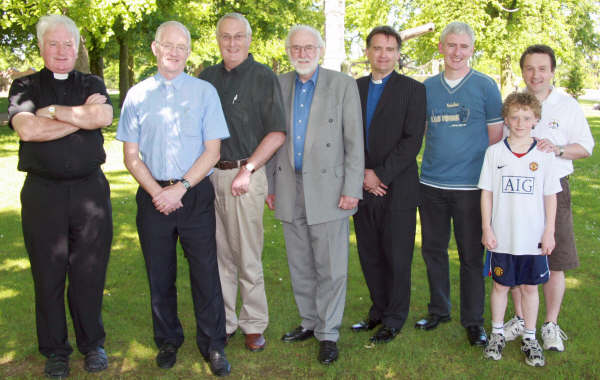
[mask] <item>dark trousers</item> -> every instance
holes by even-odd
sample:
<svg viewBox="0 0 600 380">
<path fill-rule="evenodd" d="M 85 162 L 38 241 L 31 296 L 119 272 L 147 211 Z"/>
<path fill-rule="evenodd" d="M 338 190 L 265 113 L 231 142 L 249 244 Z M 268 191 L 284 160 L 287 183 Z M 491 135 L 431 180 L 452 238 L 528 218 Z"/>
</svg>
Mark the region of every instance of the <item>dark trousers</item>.
<svg viewBox="0 0 600 380">
<path fill-rule="evenodd" d="M 401 210 L 391 210 L 387 196 L 381 197 L 366 195 L 365 200 L 360 202 L 357 214 L 353 216 L 360 261 L 367 285 L 369 289 L 372 303 L 369 313 L 369 318 L 375 320 L 382 320 L 387 327 L 402 328 L 408 316 L 410 302 L 411 280 L 411 267 L 413 255 L 416 223 L 416 208 Z"/>
<path fill-rule="evenodd" d="M 208 177 L 185 193 L 182 201 L 183 207 L 173 212 L 167 216 L 156 210 L 148 193 L 140 187 L 136 197 L 138 207 L 137 216 L 137 227 L 142 250 L 145 260 L 151 295 L 151 305 L 155 344 L 160 347 L 167 342 L 178 347 L 183 343 L 184 337 L 183 331 L 177 312 L 177 300 L 176 277 L 177 268 L 176 245 L 179 239 L 189 265 L 190 279 L 197 329 L 196 334 L 197 344 L 202 354 L 207 358 L 210 351 L 223 349 L 225 345 L 225 314 L 217 263 L 215 231 L 214 191 Z"/>
<path fill-rule="evenodd" d="M 68 305 L 75 331 L 77 347 L 82 354 L 104 344 L 105 336 L 101 315 L 102 298 L 113 232 L 109 185 L 103 173 L 99 170 L 86 178 L 75 180 L 49 180 L 28 173 L 21 192 L 23 236 L 30 261 L 35 290 L 37 335 L 40 352 L 46 356 L 53 354 L 68 355 L 73 351 L 68 341 L 64 300 L 65 281 L 68 275 L 69 282 L 67 292 Z"/>
<path fill-rule="evenodd" d="M 429 313 L 439 315 L 449 315 L 451 310 L 448 247 L 452 220 L 460 263 L 460 305 L 461 324 L 466 327 L 474 325 L 483 326 L 484 293 L 483 262 L 483 247 L 481 243 L 481 215 L 480 200 L 481 194 L 479 190 L 447 190 L 421 185 L 422 204 L 419 208 L 422 234 L 422 253 L 427 269 L 430 291 Z"/>
</svg>

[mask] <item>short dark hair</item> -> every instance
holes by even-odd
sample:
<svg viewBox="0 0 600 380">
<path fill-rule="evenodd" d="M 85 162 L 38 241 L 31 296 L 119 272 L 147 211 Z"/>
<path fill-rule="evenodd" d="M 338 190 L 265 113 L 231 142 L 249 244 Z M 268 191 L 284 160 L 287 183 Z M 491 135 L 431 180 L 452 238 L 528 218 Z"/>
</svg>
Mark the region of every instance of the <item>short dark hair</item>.
<svg viewBox="0 0 600 380">
<path fill-rule="evenodd" d="M 370 46 L 371 40 L 375 34 L 383 34 L 390 37 L 390 36 L 395 38 L 398 46 L 398 50 L 400 50 L 402 42 L 400 34 L 396 30 L 389 26 L 386 25 L 382 26 L 378 26 L 373 28 L 369 34 L 366 39 L 366 44 L 367 50 Z"/>
<path fill-rule="evenodd" d="M 523 92 L 514 92 L 507 96 L 502 107 L 502 117 L 505 118 L 507 117 L 509 113 L 511 108 L 522 109 L 530 109 L 538 120 L 541 118 L 541 111 L 542 107 L 538 99 L 533 95 L 529 93 Z"/>
<path fill-rule="evenodd" d="M 554 72 L 556 65 L 556 59 L 554 51 L 551 47 L 541 44 L 537 44 L 527 47 L 523 53 L 520 59 L 520 67 L 522 71 L 523 69 L 524 63 L 527 55 L 536 54 L 545 54 L 549 56 L 551 63 L 551 71 Z"/>
</svg>

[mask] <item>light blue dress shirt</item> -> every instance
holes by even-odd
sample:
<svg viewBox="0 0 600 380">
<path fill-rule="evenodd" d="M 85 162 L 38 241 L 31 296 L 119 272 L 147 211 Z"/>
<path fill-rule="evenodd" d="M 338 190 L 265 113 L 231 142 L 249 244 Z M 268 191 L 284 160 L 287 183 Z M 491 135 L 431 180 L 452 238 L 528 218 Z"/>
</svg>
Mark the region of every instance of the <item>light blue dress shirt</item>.
<svg viewBox="0 0 600 380">
<path fill-rule="evenodd" d="M 217 92 L 211 84 L 203 80 L 182 73 L 170 81 L 158 74 L 139 83 L 130 89 L 123 104 L 116 137 L 120 141 L 137 143 L 141 154 L 141 158 L 156 180 L 181 179 L 205 150 L 204 141 L 229 138 L 229 134 Z"/>
<path fill-rule="evenodd" d="M 319 70 L 317 65 L 317 69 L 310 79 L 304 83 L 301 82 L 297 74 L 296 76 L 293 112 L 293 129 L 294 163 L 296 171 L 301 171 L 303 159 L 305 138 L 309 115 Z"/>
</svg>

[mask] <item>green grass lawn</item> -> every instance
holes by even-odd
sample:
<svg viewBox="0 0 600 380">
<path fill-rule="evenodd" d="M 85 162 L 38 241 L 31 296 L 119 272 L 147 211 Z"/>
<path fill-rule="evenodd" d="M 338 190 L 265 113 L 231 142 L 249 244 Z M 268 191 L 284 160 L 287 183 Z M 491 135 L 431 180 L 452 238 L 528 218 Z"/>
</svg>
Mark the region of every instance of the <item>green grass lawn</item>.
<svg viewBox="0 0 600 380">
<path fill-rule="evenodd" d="M 266 287 L 270 310 L 270 325 L 266 332 L 267 346 L 263 352 L 252 353 L 245 349 L 243 335 L 237 334 L 225 350 L 233 368 L 231 379 L 248 379 L 263 378 L 272 379 L 316 378 L 337 379 L 460 379 L 476 378 L 537 379 L 600 379 L 600 325 L 595 311 L 599 304 L 600 276 L 600 153 L 596 147 L 593 157 L 577 162 L 571 181 L 576 238 L 581 261 L 580 268 L 567 273 L 567 290 L 559 323 L 569 336 L 564 353 L 546 352 L 546 367 L 533 369 L 525 364 L 517 341 L 508 343 L 503 360 L 496 362 L 484 360 L 481 349 L 468 346 L 465 333 L 459 322 L 458 259 L 454 243 L 450 251 L 453 312 L 451 322 L 429 333 L 413 329 L 414 322 L 427 312 L 428 288 L 423 260 L 420 254 L 420 234 L 418 230 L 413 266 L 411 308 L 407 323 L 399 336 L 392 343 L 375 347 L 367 346 L 369 333 L 351 333 L 349 326 L 364 317 L 370 305 L 368 291 L 359 265 L 353 231 L 351 237 L 347 299 L 340 341 L 340 360 L 327 368 L 317 363 L 318 343 L 313 339 L 296 344 L 286 344 L 280 341 L 281 335 L 301 322 L 292 295 L 281 224 L 265 209 L 265 247 L 263 255 Z M 103 318 L 107 334 L 106 347 L 110 360 L 110 369 L 99 374 L 89 374 L 83 370 L 82 355 L 76 351 L 71 357 L 71 377 L 77 379 L 104 379 L 109 378 L 140 379 L 156 378 L 177 379 L 210 377 L 210 372 L 195 346 L 195 324 L 186 262 L 180 251 L 178 269 L 179 313 L 187 338 L 179 352 L 177 364 L 170 370 L 159 370 L 154 361 L 157 350 L 153 343 L 148 284 L 135 226 L 135 182 L 123 166 L 121 143 L 114 140 L 116 120 L 105 132 L 107 161 L 103 168 L 111 184 L 114 222 L 114 239 L 105 290 Z M 16 170 L 18 143 L 11 129 L 0 127 L 0 186 L 3 190 L 0 199 L 0 378 L 33 379 L 41 377 L 45 360 L 37 351 L 32 279 L 21 233 L 19 192 L 25 175 Z M 596 141 L 600 138 L 600 112 L 591 110 L 590 104 L 584 104 Z M 489 302 L 486 298 L 486 327 L 489 331 Z M 71 343 L 75 344 L 73 333 L 70 328 Z M 118 106 L 118 99 L 113 97 L 113 103 Z"/>
</svg>

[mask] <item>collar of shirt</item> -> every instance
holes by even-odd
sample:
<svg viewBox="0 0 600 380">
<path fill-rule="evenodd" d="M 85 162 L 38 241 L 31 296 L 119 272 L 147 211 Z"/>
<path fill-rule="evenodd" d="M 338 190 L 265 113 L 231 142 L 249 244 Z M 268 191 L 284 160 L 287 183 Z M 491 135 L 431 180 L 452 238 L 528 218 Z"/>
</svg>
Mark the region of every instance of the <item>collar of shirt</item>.
<svg viewBox="0 0 600 380">
<path fill-rule="evenodd" d="M 385 85 L 394 72 L 392 71 L 386 76 L 380 80 L 375 81 L 373 78 L 372 73 L 370 76 L 370 84 L 377 85 Z"/>
<path fill-rule="evenodd" d="M 185 72 L 181 72 L 178 76 L 171 80 L 166 79 L 164 76 L 159 73 L 155 74 L 154 79 L 159 83 L 163 85 L 167 85 L 167 83 L 170 83 L 175 89 L 179 90 L 183 84 L 185 80 L 185 78 L 187 74 Z"/>
<path fill-rule="evenodd" d="M 320 66 L 318 64 L 317 67 L 315 71 L 311 77 L 308 81 L 304 83 L 299 79 L 299 76 L 296 72 L 296 87 L 300 86 L 298 85 L 302 86 L 309 82 L 312 82 L 313 88 L 316 84 L 316 82 L 318 78 L 318 75 Z"/>
<path fill-rule="evenodd" d="M 219 65 L 221 66 L 221 70 L 226 74 L 227 73 L 242 72 L 246 70 L 251 67 L 254 61 L 253 56 L 250 52 L 247 58 L 241 63 L 239 65 L 228 71 L 225 67 L 223 60 Z"/>
</svg>

